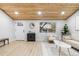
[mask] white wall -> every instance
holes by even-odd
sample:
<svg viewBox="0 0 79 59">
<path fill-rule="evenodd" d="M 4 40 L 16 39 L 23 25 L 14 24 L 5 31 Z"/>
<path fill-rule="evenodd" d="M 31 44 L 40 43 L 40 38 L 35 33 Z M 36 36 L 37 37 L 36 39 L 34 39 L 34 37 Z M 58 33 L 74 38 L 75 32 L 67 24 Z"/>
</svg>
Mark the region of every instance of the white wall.
<svg viewBox="0 0 79 59">
<path fill-rule="evenodd" d="M 40 24 L 40 22 L 56 22 L 56 32 L 51 34 L 56 34 L 58 38 L 59 37 L 59 39 L 62 39 L 60 38 L 60 32 L 61 32 L 62 28 L 64 26 L 65 22 L 64 20 L 42 20 L 40 21 L 40 20 L 26 20 L 24 21 L 24 20 L 22 21 L 21 20 L 18 20 L 13 22 L 12 19 L 9 17 L 4 12 L 0 10 L 0 39 L 3 39 L 3 38 L 9 38 L 10 39 L 10 41 L 13 41 L 15 38 L 16 37 L 16 40 L 17 40 L 17 37 L 19 33 L 15 36 L 15 34 L 16 32 L 15 32 L 15 28 L 18 28 L 18 26 L 16 26 L 16 24 L 17 22 L 22 22 L 24 26 L 23 27 L 21 27 L 25 32 L 24 32 L 24 38 L 26 40 L 26 37 L 27 35 L 26 35 L 29 31 L 35 32 L 36 33 L 36 41 L 47 41 L 47 37 L 49 33 L 41 33 L 39 32 L 39 24 Z M 70 17 L 69 19 L 67 19 L 66 23 L 68 24 L 69 27 L 69 30 L 70 30 L 72 37 L 74 40 L 79 40 L 78 38 L 79 38 L 79 31 L 76 30 L 76 20 L 77 18 L 76 17 L 78 17 L 79 18 L 79 11 L 76 12 L 76 13 Z M 33 29 L 32 30 L 29 28 L 29 25 L 32 22 L 35 23 L 35 29 Z M 21 39 L 23 36 L 19 36 Z M 16 27 L 14 28 L 14 27 Z M 14 25 L 15 25 L 15 26 Z M 14 32 L 15 32 L 15 33 Z"/>
<path fill-rule="evenodd" d="M 79 31 L 76 30 L 76 21 L 77 17 L 76 19 L 77 16 L 79 21 L 79 11 L 77 11 L 77 12 L 68 19 L 67 18 L 67 23 L 69 27 L 70 32 L 71 32 L 72 37 L 74 40 L 78 40 L 79 42 Z"/>
<path fill-rule="evenodd" d="M 64 22 L 66 21 L 62 20 L 18 20 L 14 22 L 16 23 L 15 26 L 15 27 L 17 31 L 17 28 L 23 28 L 25 31 L 24 35 L 26 36 L 25 39 L 26 40 L 27 34 L 30 30 L 31 31 L 36 33 L 36 41 L 47 41 L 47 37 L 49 33 L 40 33 L 39 30 L 39 26 L 40 22 L 56 22 L 56 32 L 51 34 L 56 34 L 60 39 L 60 33 L 62 29 L 63 25 L 64 27 Z M 31 22 L 35 24 L 35 28 L 34 29 L 30 29 L 29 26 L 29 25 Z M 17 39 L 18 41 L 17 36 L 21 38 L 22 36 L 20 34 L 22 33 L 18 32 L 20 33 L 16 33 L 16 41 Z M 17 26 L 16 24 L 18 23 L 16 22 L 22 22 L 24 26 Z M 19 34 L 21 36 L 18 36 Z"/>
<path fill-rule="evenodd" d="M 14 36 L 14 32 L 12 31 L 14 31 L 14 27 L 12 19 L 8 16 L 2 11 L 0 9 L 0 39 L 7 38 L 9 38 L 11 42 L 12 41 L 13 41 Z"/>
<path fill-rule="evenodd" d="M 3 38 L 9 38 L 10 39 L 10 41 L 18 40 L 18 38 L 22 38 L 22 39 L 26 40 L 27 37 L 27 34 L 29 31 L 35 32 L 36 33 L 36 41 L 47 41 L 47 37 L 49 33 L 41 33 L 39 32 L 39 24 L 40 24 L 40 22 L 56 22 L 56 32 L 51 34 L 56 34 L 58 38 L 59 37 L 60 38 L 60 32 L 62 29 L 63 26 L 64 26 L 64 23 L 65 21 L 62 20 L 41 20 L 41 21 L 40 20 L 17 20 L 17 21 L 14 21 L 2 11 L 0 10 L 0 39 L 3 39 Z M 35 28 L 34 29 L 30 29 L 29 25 L 31 22 L 35 24 Z M 24 26 L 18 26 L 16 25 L 17 24 L 17 22 L 22 22 Z M 17 30 L 18 29 L 24 30 L 25 31 L 20 33 L 19 32 L 17 34 L 16 29 L 18 32 L 19 30 Z M 23 38 L 22 33 L 23 33 L 24 36 L 24 38 Z M 20 36 L 19 36 L 20 35 Z"/>
</svg>

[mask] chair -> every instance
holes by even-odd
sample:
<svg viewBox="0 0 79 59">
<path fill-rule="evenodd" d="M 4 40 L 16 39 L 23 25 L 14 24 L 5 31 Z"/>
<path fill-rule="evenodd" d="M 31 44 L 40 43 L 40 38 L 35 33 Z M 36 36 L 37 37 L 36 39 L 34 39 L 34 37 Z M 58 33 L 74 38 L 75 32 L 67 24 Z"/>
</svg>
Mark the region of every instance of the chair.
<svg viewBox="0 0 79 59">
<path fill-rule="evenodd" d="M 48 42 L 50 43 L 54 43 L 54 41 L 52 41 L 56 39 L 57 38 L 53 35 L 51 33 L 48 37 Z"/>
</svg>

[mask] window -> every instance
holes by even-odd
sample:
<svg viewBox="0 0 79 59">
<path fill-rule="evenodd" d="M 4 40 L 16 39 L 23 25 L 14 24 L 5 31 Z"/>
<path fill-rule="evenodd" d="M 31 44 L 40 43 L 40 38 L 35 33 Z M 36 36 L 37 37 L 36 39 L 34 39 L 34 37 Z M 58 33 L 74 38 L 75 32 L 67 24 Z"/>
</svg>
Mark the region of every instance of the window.
<svg viewBox="0 0 79 59">
<path fill-rule="evenodd" d="M 76 16 L 76 30 L 78 30 L 79 32 L 79 16 Z"/>
</svg>

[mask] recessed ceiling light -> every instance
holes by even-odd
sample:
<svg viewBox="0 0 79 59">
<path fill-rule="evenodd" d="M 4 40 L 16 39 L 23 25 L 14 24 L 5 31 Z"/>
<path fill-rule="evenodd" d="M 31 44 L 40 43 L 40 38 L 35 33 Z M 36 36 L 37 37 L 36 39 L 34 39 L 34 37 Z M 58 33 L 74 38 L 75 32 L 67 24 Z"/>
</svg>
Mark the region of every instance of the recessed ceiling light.
<svg viewBox="0 0 79 59">
<path fill-rule="evenodd" d="M 38 15 L 42 15 L 42 12 L 40 11 L 37 12 Z"/>
<path fill-rule="evenodd" d="M 61 15 L 64 15 L 65 13 L 65 11 L 63 11 L 62 10 Z"/>
<path fill-rule="evenodd" d="M 15 11 L 14 14 L 18 15 L 20 13 L 17 11 Z"/>
</svg>

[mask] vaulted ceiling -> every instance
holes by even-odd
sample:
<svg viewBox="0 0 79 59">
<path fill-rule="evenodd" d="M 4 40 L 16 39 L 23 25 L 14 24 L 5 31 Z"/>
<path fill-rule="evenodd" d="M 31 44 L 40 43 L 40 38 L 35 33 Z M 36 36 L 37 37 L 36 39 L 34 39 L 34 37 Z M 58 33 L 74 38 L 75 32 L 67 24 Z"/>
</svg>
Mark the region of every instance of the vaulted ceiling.
<svg viewBox="0 0 79 59">
<path fill-rule="evenodd" d="M 75 13 L 79 8 L 79 3 L 74 3 L 76 4 L 72 3 L 67 4 L 69 3 L 62 3 L 64 4 L 60 3 L 40 3 L 42 4 L 38 3 L 18 3 L 20 4 L 14 3 L 16 4 L 12 3 L 8 3 L 4 4 L 5 3 L 0 3 L 0 9 L 2 10 L 8 15 L 12 18 L 14 19 L 12 20 L 20 20 L 18 19 L 23 20 L 37 20 L 41 19 L 39 20 L 45 19 L 58 20 L 65 20 Z M 62 13 L 64 14 L 61 14 Z"/>
</svg>

